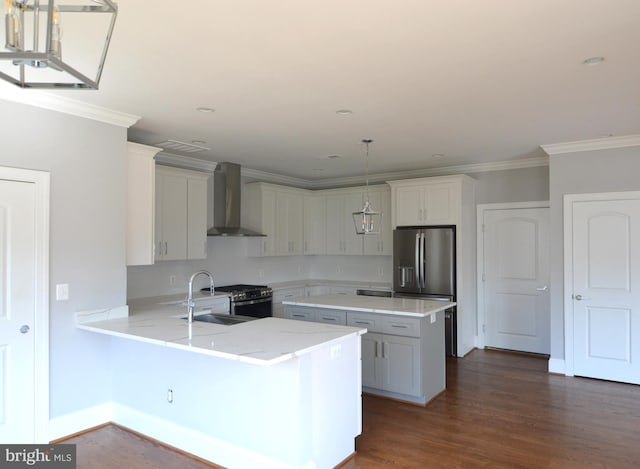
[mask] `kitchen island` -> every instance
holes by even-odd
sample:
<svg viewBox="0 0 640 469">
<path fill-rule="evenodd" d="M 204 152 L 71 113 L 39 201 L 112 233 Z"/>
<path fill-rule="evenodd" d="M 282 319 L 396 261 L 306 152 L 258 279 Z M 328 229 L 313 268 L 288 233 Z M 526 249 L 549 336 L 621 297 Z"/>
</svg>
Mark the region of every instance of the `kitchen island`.
<svg viewBox="0 0 640 469">
<path fill-rule="evenodd" d="M 285 308 L 285 317 L 304 321 L 343 324 L 356 327 L 366 327 L 368 331 L 362 338 L 362 377 L 363 391 L 421 405 L 425 405 L 446 389 L 444 330 L 444 310 L 456 306 L 454 302 L 433 301 L 408 298 L 392 298 L 346 295 L 320 295 L 309 297 L 302 297 L 283 301 Z"/>
<path fill-rule="evenodd" d="M 184 317 L 185 307 L 175 304 L 158 304 L 131 311 L 129 315 L 101 313 L 79 314 L 77 327 L 91 333 L 105 334 L 112 337 L 113 388 L 112 421 L 207 460 L 228 467 L 331 468 L 349 457 L 355 451 L 355 437 L 360 434 L 362 421 L 360 343 L 364 328 L 305 323 L 277 318 L 265 318 L 229 326 L 199 322 L 189 325 Z"/>
</svg>

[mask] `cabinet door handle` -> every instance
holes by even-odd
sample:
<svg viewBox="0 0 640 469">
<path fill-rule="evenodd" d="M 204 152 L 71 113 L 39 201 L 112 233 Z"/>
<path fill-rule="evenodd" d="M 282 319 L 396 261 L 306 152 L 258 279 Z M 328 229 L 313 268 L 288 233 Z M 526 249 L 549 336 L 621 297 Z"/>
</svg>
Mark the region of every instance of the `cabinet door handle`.
<svg viewBox="0 0 640 469">
<path fill-rule="evenodd" d="M 355 324 L 368 325 L 370 325 L 370 323 L 366 321 L 354 321 Z"/>
<path fill-rule="evenodd" d="M 337 318 L 333 317 L 325 317 L 327 316 L 323 317 L 320 319 L 327 321 L 333 321 L 333 322 L 337 321 Z"/>
<path fill-rule="evenodd" d="M 300 318 L 304 318 L 306 317 L 302 314 L 292 314 L 292 317 Z"/>
<path fill-rule="evenodd" d="M 375 344 L 375 356 L 376 358 L 382 355 L 380 353 L 381 342 L 376 341 Z"/>
<path fill-rule="evenodd" d="M 164 254 L 167 255 L 168 251 L 168 242 L 165 241 L 164 245 L 165 244 Z"/>
<path fill-rule="evenodd" d="M 382 348 L 382 358 L 387 358 L 386 354 L 387 350 L 388 347 L 385 347 L 385 342 L 381 342 Z"/>
</svg>

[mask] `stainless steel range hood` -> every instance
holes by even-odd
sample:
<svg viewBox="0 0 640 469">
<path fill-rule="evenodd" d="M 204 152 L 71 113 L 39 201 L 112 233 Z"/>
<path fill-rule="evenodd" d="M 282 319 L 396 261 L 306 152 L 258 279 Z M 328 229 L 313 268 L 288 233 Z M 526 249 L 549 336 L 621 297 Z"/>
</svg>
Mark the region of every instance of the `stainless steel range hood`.
<svg viewBox="0 0 640 469">
<path fill-rule="evenodd" d="M 214 173 L 214 227 L 207 231 L 207 236 L 266 236 L 266 235 L 241 227 L 241 169 L 240 165 L 227 162 L 217 164 Z"/>
</svg>

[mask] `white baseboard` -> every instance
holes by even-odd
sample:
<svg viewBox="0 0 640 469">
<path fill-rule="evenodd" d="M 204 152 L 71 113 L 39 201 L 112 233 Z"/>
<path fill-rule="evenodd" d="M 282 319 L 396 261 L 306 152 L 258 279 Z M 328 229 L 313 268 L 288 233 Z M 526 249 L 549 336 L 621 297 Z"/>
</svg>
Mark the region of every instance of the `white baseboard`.
<svg viewBox="0 0 640 469">
<path fill-rule="evenodd" d="M 550 358 L 549 357 L 548 366 L 548 371 L 551 373 L 564 374 L 562 375 L 566 374 L 566 370 L 565 361 L 564 359 Z"/>
<path fill-rule="evenodd" d="M 49 420 L 49 441 L 60 439 L 112 421 L 112 403 L 106 403 L 93 407 L 84 409 L 57 417 L 53 418 Z"/>
<path fill-rule="evenodd" d="M 271 459 L 256 453 L 225 442 L 205 434 L 119 404 L 113 404 L 113 422 L 166 444 L 201 458 L 226 467 L 258 467 L 267 469 L 293 469 L 293 466 Z M 310 463 L 301 466 L 302 469 L 310 469 L 316 466 Z"/>
</svg>

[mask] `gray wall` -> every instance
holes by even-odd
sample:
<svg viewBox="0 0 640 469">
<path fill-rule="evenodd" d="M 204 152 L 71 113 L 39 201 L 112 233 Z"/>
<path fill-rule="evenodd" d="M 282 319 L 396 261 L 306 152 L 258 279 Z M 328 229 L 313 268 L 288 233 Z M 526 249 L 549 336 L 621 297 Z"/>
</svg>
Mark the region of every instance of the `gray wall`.
<svg viewBox="0 0 640 469">
<path fill-rule="evenodd" d="M 477 180 L 476 193 L 476 204 L 514 202 L 539 201 L 549 200 L 549 166 L 544 166 L 528 168 L 474 173 L 467 174 Z"/>
<path fill-rule="evenodd" d="M 74 326 L 74 312 L 123 305 L 126 301 L 125 236 L 126 210 L 126 129 L 64 114 L 0 100 L 0 140 L 2 144 L 0 165 L 46 171 L 50 173 L 50 415 L 54 417 L 111 400 L 111 374 L 108 360 L 110 341 L 106 338 L 76 330 Z M 69 283 L 69 301 L 55 301 L 55 285 L 59 283 Z"/>
<path fill-rule="evenodd" d="M 640 147 L 631 147 L 627 148 L 571 153 L 550 157 L 550 236 L 551 246 L 550 251 L 551 311 L 551 357 L 559 359 L 564 359 L 564 331 L 563 278 L 564 274 L 563 261 L 563 195 L 570 194 L 640 190 Z"/>
</svg>

